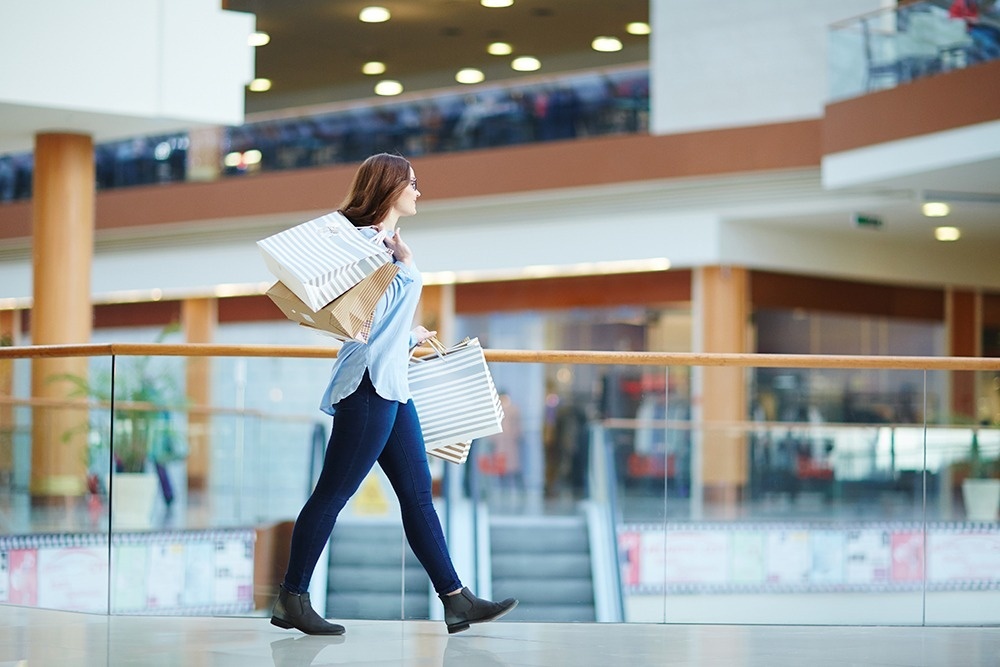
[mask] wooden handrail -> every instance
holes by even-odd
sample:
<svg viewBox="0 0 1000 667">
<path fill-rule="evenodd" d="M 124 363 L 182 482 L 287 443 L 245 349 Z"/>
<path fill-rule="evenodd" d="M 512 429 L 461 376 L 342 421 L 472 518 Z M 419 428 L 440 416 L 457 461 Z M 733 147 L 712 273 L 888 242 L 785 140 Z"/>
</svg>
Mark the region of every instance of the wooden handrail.
<svg viewBox="0 0 1000 667">
<path fill-rule="evenodd" d="M 548 350 L 544 351 L 485 349 L 487 361 L 503 362 L 605 365 L 766 367 L 771 368 L 833 368 L 899 370 L 1000 371 L 1000 358 L 904 356 L 771 354 L 640 352 Z M 0 347 L 0 359 L 112 356 L 264 357 L 323 358 L 333 359 L 337 349 L 328 347 L 263 345 L 107 343 Z"/>
</svg>

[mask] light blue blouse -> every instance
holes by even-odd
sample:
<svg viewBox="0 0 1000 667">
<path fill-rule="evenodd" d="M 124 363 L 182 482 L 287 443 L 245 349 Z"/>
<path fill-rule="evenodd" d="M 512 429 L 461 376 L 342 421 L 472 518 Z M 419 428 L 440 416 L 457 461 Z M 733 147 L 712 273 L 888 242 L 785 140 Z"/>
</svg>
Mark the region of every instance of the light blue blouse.
<svg viewBox="0 0 1000 667">
<path fill-rule="evenodd" d="M 368 342 L 367 344 L 352 340 L 343 344 L 333 365 L 330 381 L 322 398 L 320 409 L 328 414 L 333 414 L 335 404 L 356 391 L 367 369 L 377 394 L 386 399 L 406 403 L 411 397 L 407 375 L 410 351 L 416 342 L 411 332 L 414 317 L 422 289 L 422 278 L 415 266 L 409 266 L 397 261 L 398 273 L 376 306 Z M 372 238 L 377 232 L 370 227 L 359 230 Z"/>
</svg>

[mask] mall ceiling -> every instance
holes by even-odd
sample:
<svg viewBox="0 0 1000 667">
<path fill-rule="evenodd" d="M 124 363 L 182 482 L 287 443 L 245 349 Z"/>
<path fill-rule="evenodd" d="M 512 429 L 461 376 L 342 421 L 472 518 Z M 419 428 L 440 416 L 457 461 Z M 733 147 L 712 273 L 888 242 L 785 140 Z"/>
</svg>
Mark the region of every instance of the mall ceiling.
<svg viewBox="0 0 1000 667">
<path fill-rule="evenodd" d="M 246 113 L 370 97 L 376 82 L 387 77 L 402 82 L 405 92 L 456 87 L 455 73 L 466 66 L 483 70 L 487 82 L 527 76 L 509 67 L 513 57 L 529 55 L 540 59 L 542 67 L 530 77 L 572 70 L 615 66 L 648 61 L 648 36 L 630 35 L 625 28 L 630 22 L 649 21 L 649 0 L 517 0 L 508 8 L 485 8 L 476 0 L 224 0 L 225 8 L 256 14 L 258 30 L 269 33 L 271 42 L 256 49 L 256 75 L 272 80 L 271 91 L 247 94 Z M 383 23 L 362 23 L 358 17 L 362 8 L 375 4 L 389 9 L 392 19 Z M 623 42 L 623 50 L 612 53 L 594 52 L 590 43 L 597 36 L 616 36 Z M 387 70 L 383 76 L 367 76 L 360 71 L 363 63 L 374 60 L 384 62 Z M 514 52 L 508 56 L 488 55 L 486 45 L 498 41 L 510 43 Z"/>
</svg>

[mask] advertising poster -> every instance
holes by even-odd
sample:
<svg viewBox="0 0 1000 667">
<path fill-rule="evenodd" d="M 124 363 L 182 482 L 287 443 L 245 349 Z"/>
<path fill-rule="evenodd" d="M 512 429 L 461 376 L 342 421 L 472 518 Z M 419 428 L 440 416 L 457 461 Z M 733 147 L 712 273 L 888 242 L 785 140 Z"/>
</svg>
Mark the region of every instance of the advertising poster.
<svg viewBox="0 0 1000 667">
<path fill-rule="evenodd" d="M 642 531 L 640 535 L 640 542 L 638 563 L 639 575 L 639 582 L 641 586 L 656 586 L 661 587 L 666 583 L 665 568 L 666 553 L 665 544 L 666 539 L 663 531 Z"/>
<path fill-rule="evenodd" d="M 9 552 L 5 551 L 0 551 L 0 602 L 8 602 L 10 573 L 9 562 Z"/>
<path fill-rule="evenodd" d="M 112 607 L 115 612 L 137 611 L 146 609 L 147 593 L 145 584 L 148 574 L 148 545 L 131 543 L 114 546 L 112 564 L 113 569 L 112 578 L 113 583 L 112 598 Z"/>
<path fill-rule="evenodd" d="M 729 579 L 729 533 L 724 530 L 697 530 L 689 531 L 667 530 L 666 541 L 665 576 L 667 582 L 675 584 L 725 585 Z"/>
<path fill-rule="evenodd" d="M 37 604 L 42 607 L 84 612 L 107 612 L 108 584 L 108 553 L 105 547 L 94 546 L 90 547 L 55 547 L 39 549 L 37 553 Z"/>
<path fill-rule="evenodd" d="M 155 542 L 148 545 L 149 555 L 149 570 L 152 575 L 148 578 L 146 587 L 147 597 L 146 607 L 151 610 L 162 609 L 174 609 L 182 606 L 182 597 L 185 586 L 185 578 L 184 545 L 177 542 Z"/>
<path fill-rule="evenodd" d="M 9 582 L 9 603 L 32 606 L 38 606 L 38 592 L 37 549 L 14 549 L 9 552 L 9 565 L 10 569 Z"/>
<path fill-rule="evenodd" d="M 622 584 L 627 587 L 635 587 L 640 585 L 640 533 L 635 531 L 623 531 L 618 534 L 619 556 Z"/>
<path fill-rule="evenodd" d="M 225 541 L 220 540 L 215 543 L 215 603 L 222 605 L 238 605 L 252 603 L 253 583 L 253 540 L 230 539 Z"/>
<path fill-rule="evenodd" d="M 751 531 L 737 530 L 732 533 L 732 554 L 731 558 L 732 564 L 731 573 L 732 583 L 740 585 L 759 585 L 765 582 L 767 570 L 766 566 L 765 535 L 759 531 Z"/>
<path fill-rule="evenodd" d="M 896 531 L 891 534 L 891 552 L 892 556 L 891 575 L 891 580 L 896 583 L 921 582 L 924 576 L 924 556 L 923 533 L 915 531 Z"/>
<path fill-rule="evenodd" d="M 809 575 L 809 583 L 821 586 L 835 586 L 844 583 L 846 577 L 845 572 L 845 537 L 843 532 L 838 530 L 813 530 L 810 539 L 811 563 Z"/>
<path fill-rule="evenodd" d="M 767 534 L 767 583 L 772 586 L 799 586 L 809 582 L 812 560 L 812 555 L 810 546 L 809 531 L 804 530 L 770 530 Z"/>
<path fill-rule="evenodd" d="M 215 567 L 214 563 L 215 545 L 210 542 L 190 542 L 185 545 L 185 588 L 183 592 L 183 605 L 189 607 L 207 607 L 213 603 L 214 591 L 214 575 Z"/>
<path fill-rule="evenodd" d="M 983 583 L 1000 583 L 1000 534 L 981 532 L 955 532 L 933 531 L 928 534 L 928 579 L 930 583 L 939 584 L 952 582 Z"/>
<path fill-rule="evenodd" d="M 890 546 L 891 542 L 889 531 L 882 529 L 861 529 L 846 531 L 846 582 L 854 585 L 869 585 L 886 583 L 890 580 L 891 558 Z"/>
</svg>

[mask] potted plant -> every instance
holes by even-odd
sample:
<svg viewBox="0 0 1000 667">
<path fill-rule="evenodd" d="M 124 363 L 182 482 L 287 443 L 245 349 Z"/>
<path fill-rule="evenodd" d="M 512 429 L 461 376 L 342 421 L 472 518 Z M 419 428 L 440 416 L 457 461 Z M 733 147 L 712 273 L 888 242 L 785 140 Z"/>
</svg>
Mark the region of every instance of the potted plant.
<svg viewBox="0 0 1000 667">
<path fill-rule="evenodd" d="M 972 429 L 972 434 L 967 464 L 967 475 L 962 484 L 962 492 L 967 518 L 971 521 L 996 521 L 1000 505 L 1000 471 L 996 460 L 990 461 L 983 456 L 979 441 L 979 430 L 975 425 Z"/>
<path fill-rule="evenodd" d="M 97 493 L 103 485 L 111 497 L 113 524 L 118 527 L 148 527 L 158 488 L 168 506 L 175 496 L 167 471 L 167 463 L 186 458 L 186 447 L 173 423 L 172 412 L 182 407 L 184 400 L 171 375 L 156 370 L 151 357 L 117 358 L 113 379 L 110 373 L 96 373 L 91 379 L 68 374 L 53 379 L 65 380 L 75 387 L 70 395 L 89 398 L 102 407 L 91 411 L 90 422 L 81 426 L 88 430 L 88 486 Z M 172 324 L 158 336 L 157 343 L 177 327 Z"/>
</svg>

